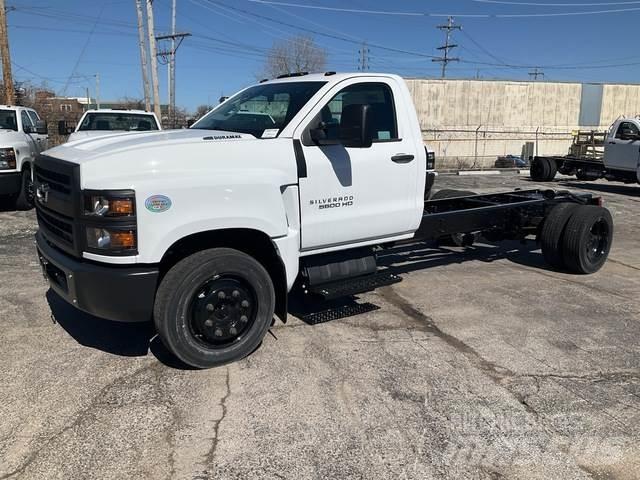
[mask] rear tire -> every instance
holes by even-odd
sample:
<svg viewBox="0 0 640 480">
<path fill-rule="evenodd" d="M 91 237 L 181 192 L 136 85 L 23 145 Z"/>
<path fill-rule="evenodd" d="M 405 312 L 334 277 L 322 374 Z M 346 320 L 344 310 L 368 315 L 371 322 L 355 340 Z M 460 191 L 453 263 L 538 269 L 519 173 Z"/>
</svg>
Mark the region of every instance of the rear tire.
<svg viewBox="0 0 640 480">
<path fill-rule="evenodd" d="M 210 368 L 242 359 L 258 347 L 272 324 L 275 306 L 275 292 L 271 278 L 266 270 L 257 260 L 242 252 L 227 248 L 216 248 L 196 253 L 178 262 L 165 276 L 158 289 L 154 309 L 154 321 L 160 338 L 169 351 L 186 364 L 198 368 Z"/>
<path fill-rule="evenodd" d="M 589 274 L 597 272 L 605 263 L 611 248 L 613 237 L 613 221 L 610 212 L 605 208 L 592 205 L 581 205 L 573 214 L 569 220 L 566 227 L 563 240 L 563 253 L 568 270 L 573 273 L 580 274 Z"/>
<path fill-rule="evenodd" d="M 533 180 L 537 182 L 546 182 L 551 181 L 554 179 L 557 172 L 557 166 L 556 162 L 547 158 L 543 157 L 535 157 L 531 164 L 530 171 L 530 175 Z"/>
<path fill-rule="evenodd" d="M 540 234 L 540 241 L 543 255 L 548 265 L 559 270 L 565 269 L 566 267 L 563 257 L 563 237 L 565 229 L 569 220 L 573 214 L 580 205 L 572 203 L 562 203 L 553 207 L 544 220 Z"/>
<path fill-rule="evenodd" d="M 26 167 L 22 172 L 21 183 L 21 187 L 19 192 L 15 199 L 15 208 L 18 210 L 29 210 L 33 208 L 35 195 L 34 186 L 31 174 L 31 168 Z"/>
</svg>

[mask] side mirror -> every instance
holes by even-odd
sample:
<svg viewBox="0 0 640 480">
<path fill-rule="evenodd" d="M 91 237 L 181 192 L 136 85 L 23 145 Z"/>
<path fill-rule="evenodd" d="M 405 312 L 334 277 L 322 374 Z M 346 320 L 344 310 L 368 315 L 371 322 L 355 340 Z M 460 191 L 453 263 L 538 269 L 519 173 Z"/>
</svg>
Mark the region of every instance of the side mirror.
<svg viewBox="0 0 640 480">
<path fill-rule="evenodd" d="M 309 132 L 312 142 L 319 146 L 338 145 L 342 143 L 340 139 L 340 133 L 338 124 L 332 123 L 320 122 L 319 126 L 310 130 Z"/>
<path fill-rule="evenodd" d="M 42 120 L 37 120 L 36 123 L 35 129 L 37 134 L 46 135 L 48 134 L 48 129 L 46 121 Z"/>
<path fill-rule="evenodd" d="M 30 134 L 35 133 L 34 130 L 34 128 L 30 125 L 23 125 L 23 129 L 25 134 Z"/>
<path fill-rule="evenodd" d="M 343 109 L 340 130 L 340 138 L 341 142 L 345 147 L 362 148 L 367 148 L 371 147 L 373 140 L 373 136 L 371 130 L 371 120 L 372 112 L 370 104 L 353 104 L 347 106 Z"/>
</svg>

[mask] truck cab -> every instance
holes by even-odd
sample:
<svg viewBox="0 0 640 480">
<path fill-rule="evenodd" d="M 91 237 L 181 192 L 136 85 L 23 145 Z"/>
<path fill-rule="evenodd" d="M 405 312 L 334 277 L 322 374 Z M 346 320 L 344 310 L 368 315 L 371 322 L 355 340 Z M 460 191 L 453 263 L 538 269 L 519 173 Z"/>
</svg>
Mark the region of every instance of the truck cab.
<svg viewBox="0 0 640 480">
<path fill-rule="evenodd" d="M 42 120 L 36 111 L 30 108 L 16 106 L 0 105 L 0 196 L 7 197 L 19 209 L 27 209 L 33 207 L 33 189 L 32 170 L 34 161 L 41 152 L 47 149 L 48 143 L 48 136 L 46 123 Z"/>
<path fill-rule="evenodd" d="M 632 172 L 636 174 L 636 178 L 640 183 L 640 121 L 636 118 L 623 118 L 616 121 L 610 128 L 607 136 L 605 145 L 604 164 L 609 169 L 627 172 Z"/>
<path fill-rule="evenodd" d="M 154 113 L 141 110 L 109 109 L 99 109 L 95 110 L 89 110 L 85 112 L 68 138 L 68 142 L 87 139 L 107 135 L 128 132 L 145 132 L 162 130 L 161 125 Z M 60 132 L 61 136 L 69 133 L 66 129 L 66 124 L 61 121 Z"/>
</svg>

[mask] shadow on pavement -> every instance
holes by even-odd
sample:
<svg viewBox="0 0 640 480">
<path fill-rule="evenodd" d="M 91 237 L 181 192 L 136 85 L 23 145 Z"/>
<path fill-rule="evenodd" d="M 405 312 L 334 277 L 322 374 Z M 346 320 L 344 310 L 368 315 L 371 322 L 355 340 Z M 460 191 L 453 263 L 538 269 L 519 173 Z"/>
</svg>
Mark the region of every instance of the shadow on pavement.
<svg viewBox="0 0 640 480">
<path fill-rule="evenodd" d="M 582 189 L 617 195 L 634 196 L 640 197 L 640 186 L 636 184 L 613 184 L 591 183 L 592 182 L 582 183 L 567 181 L 562 181 L 561 186 L 568 188 L 573 188 Z"/>
<path fill-rule="evenodd" d="M 169 367 L 179 369 L 192 369 L 188 365 L 184 364 L 168 351 L 157 336 L 152 322 L 130 323 L 115 322 L 99 318 L 79 310 L 68 304 L 55 291 L 49 290 L 46 295 L 53 316 L 58 324 L 73 338 L 81 345 L 119 356 L 146 356 L 150 352 L 162 363 Z"/>
</svg>

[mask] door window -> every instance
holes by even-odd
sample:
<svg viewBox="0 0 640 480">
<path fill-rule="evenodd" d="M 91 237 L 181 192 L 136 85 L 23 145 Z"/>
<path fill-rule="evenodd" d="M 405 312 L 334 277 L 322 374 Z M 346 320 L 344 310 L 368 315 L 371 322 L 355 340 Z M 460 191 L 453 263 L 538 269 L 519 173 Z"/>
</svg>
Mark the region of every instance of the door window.
<svg viewBox="0 0 640 480">
<path fill-rule="evenodd" d="M 28 111 L 27 111 L 30 118 L 31 118 L 33 125 L 36 125 L 37 121 L 40 119 L 38 115 L 35 111 L 31 110 L 30 110 Z"/>
<path fill-rule="evenodd" d="M 21 118 L 23 126 L 23 131 L 29 127 L 33 128 L 33 124 L 29 116 L 25 110 L 21 110 Z"/>
<path fill-rule="evenodd" d="M 398 140 L 398 131 L 393 97 L 390 87 L 383 83 L 359 83 L 347 87 L 339 92 L 321 111 L 321 121 L 327 124 L 340 125 L 343 118 L 343 114 L 352 105 L 369 104 L 371 111 L 371 128 L 374 142 L 391 141 Z"/>
<path fill-rule="evenodd" d="M 616 136 L 617 139 L 627 140 L 631 138 L 637 137 L 640 133 L 640 131 L 636 125 L 632 122 L 621 122 L 617 131 Z"/>
</svg>

